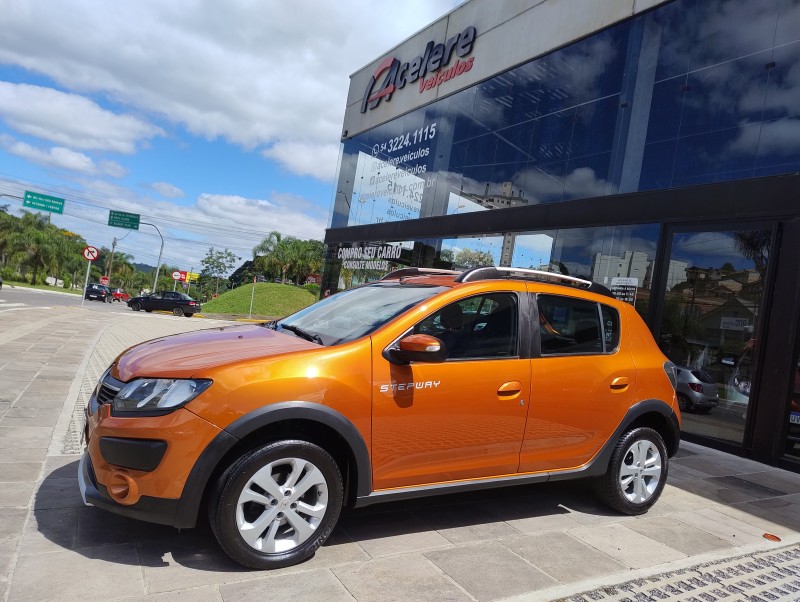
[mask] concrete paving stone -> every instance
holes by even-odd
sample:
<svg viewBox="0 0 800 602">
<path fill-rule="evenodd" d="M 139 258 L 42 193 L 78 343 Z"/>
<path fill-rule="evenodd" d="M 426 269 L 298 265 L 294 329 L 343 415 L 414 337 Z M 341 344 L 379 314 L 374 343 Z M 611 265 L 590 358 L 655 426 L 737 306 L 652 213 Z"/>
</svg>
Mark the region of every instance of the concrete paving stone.
<svg viewBox="0 0 800 602">
<path fill-rule="evenodd" d="M 27 509 L 21 508 L 4 508 L 0 517 L 0 539 L 13 538 L 17 538 L 22 534 L 23 528 L 27 519 Z"/>
<path fill-rule="evenodd" d="M 38 367 L 34 368 L 28 363 L 20 362 L 19 360 L 15 359 L 4 366 L 3 373 L 9 375 L 6 377 L 18 380 L 25 380 L 29 381 L 33 379 L 40 369 Z"/>
<path fill-rule="evenodd" d="M 219 590 L 223 600 L 238 601 L 286 600 L 338 602 L 353 602 L 355 599 L 335 576 L 328 570 L 307 571 L 301 575 L 288 575 L 273 577 L 268 577 L 231 584 L 220 585 Z"/>
<path fill-rule="evenodd" d="M 673 461 L 669 464 L 667 484 L 678 485 L 682 481 L 689 479 L 696 479 L 707 478 L 709 475 L 701 471 L 693 469 L 689 467 L 678 465 Z"/>
<path fill-rule="evenodd" d="M 711 477 L 700 479 L 689 479 L 679 482 L 675 486 L 685 491 L 701 497 L 706 500 L 707 505 L 709 502 L 724 503 L 738 503 L 751 501 L 759 498 L 754 492 L 748 493 L 741 490 L 732 489 L 726 486 L 730 483 L 724 482 L 713 481 Z"/>
<path fill-rule="evenodd" d="M 705 474 L 703 476 L 724 476 L 732 474 L 730 466 L 723 466 L 719 461 L 706 458 L 696 457 L 689 457 L 687 458 L 678 458 L 671 460 L 671 465 L 676 465 L 681 467 L 690 468 Z"/>
<path fill-rule="evenodd" d="M 43 462 L 18 462 L 16 463 L 0 463 L 0 483 L 16 481 L 37 481 L 43 465 Z"/>
<path fill-rule="evenodd" d="M 46 457 L 43 470 L 43 480 L 49 477 L 56 478 L 77 478 L 79 462 L 79 456 L 73 455 L 53 455 Z"/>
<path fill-rule="evenodd" d="M 39 448 L 31 449 L 27 448 L 7 447 L 8 441 L 5 441 L 6 445 L 0 447 L 0 463 L 11 463 L 23 461 L 42 461 L 46 455 L 48 449 L 44 448 Z"/>
<path fill-rule="evenodd" d="M 204 587 L 194 588 L 176 592 L 170 592 L 155 594 L 149 594 L 145 596 L 130 598 L 126 598 L 124 602 L 223 602 L 223 598 L 217 586 L 206 586 Z M 228 598 L 232 601 L 238 598 Z"/>
<path fill-rule="evenodd" d="M 685 554 L 667 546 L 624 525 L 618 524 L 600 525 L 585 526 L 569 530 L 569 534 L 606 554 L 629 568 L 643 568 L 683 558 Z"/>
<path fill-rule="evenodd" d="M 357 562 L 364 562 L 370 560 L 368 554 L 344 532 L 341 528 L 337 527 L 323 546 L 319 548 L 313 556 L 305 562 L 285 568 L 271 570 L 269 575 L 281 575 L 313 570 L 326 569 Z M 210 533 L 209 541 L 216 541 Z"/>
<path fill-rule="evenodd" d="M 77 524 L 77 547 L 92 547 L 102 545 L 109 545 L 160 539 L 164 540 L 173 537 L 179 538 L 181 532 L 170 526 L 156 524 L 125 517 L 94 507 L 88 507 L 81 504 L 76 516 Z M 207 545 L 207 541 L 202 540 L 200 545 Z"/>
<path fill-rule="evenodd" d="M 19 449 L 41 449 L 46 451 L 50 444 L 50 438 L 23 438 L 5 437 L 0 439 L 0 445 L 7 447 L 12 445 Z"/>
<path fill-rule="evenodd" d="M 763 485 L 743 477 L 730 475 L 731 476 L 711 477 L 708 481 L 745 494 L 752 496 L 757 499 L 761 499 L 786 495 L 788 492 Z"/>
<path fill-rule="evenodd" d="M 777 535 L 783 539 L 800 533 L 800 516 L 794 517 L 787 517 L 773 512 L 768 508 L 760 507 L 750 503 L 716 507 L 717 512 L 725 514 L 759 529 L 766 533 Z"/>
<path fill-rule="evenodd" d="M 175 534 L 163 539 L 145 541 L 138 543 L 141 565 L 148 594 L 181 590 L 194 587 L 234 582 L 252 579 L 259 574 L 243 567 L 229 558 L 215 542 L 204 540 L 195 534 L 186 532 L 175 532 Z"/>
<path fill-rule="evenodd" d="M 31 515 L 30 520 L 21 539 L 20 548 L 20 555 L 26 556 L 45 553 L 77 549 L 77 542 L 78 508 L 56 508 L 58 509 L 35 510 Z"/>
<path fill-rule="evenodd" d="M 516 538 L 506 539 L 501 542 L 530 563 L 561 583 L 570 583 L 628 571 L 627 567 L 604 553 L 564 532 L 555 531 Z"/>
<path fill-rule="evenodd" d="M 19 538 L 20 537 L 9 537 L 11 538 L 0 539 L 0 581 L 5 581 L 17 560 L 17 554 L 16 554 Z M 1 593 L 0 595 L 0 600 L 4 599 Z"/>
<path fill-rule="evenodd" d="M 412 511 L 415 516 L 437 531 L 453 544 L 459 544 L 485 540 L 491 540 L 520 534 L 519 531 L 473 504 L 452 504 L 445 506 L 436 506 L 425 509 L 419 509 Z"/>
<path fill-rule="evenodd" d="M 732 548 L 732 543 L 706 532 L 696 527 L 685 523 L 673 517 L 653 517 L 627 524 L 626 526 L 646 536 L 688 556 L 701 554 L 718 550 Z"/>
<path fill-rule="evenodd" d="M 52 436 L 53 428 L 45 426 L 27 427 L 20 427 L 0 426 L 0 440 L 7 439 L 45 439 L 49 442 Z"/>
<path fill-rule="evenodd" d="M 754 512 L 761 512 L 763 516 L 772 518 L 780 524 L 795 531 L 800 530 L 800 500 L 795 496 L 788 496 L 784 497 L 774 498 L 754 501 L 742 507 Z"/>
<path fill-rule="evenodd" d="M 740 477 L 749 481 L 770 488 L 783 491 L 789 494 L 800 494 L 800 475 L 783 471 L 770 470 L 741 474 Z"/>
<path fill-rule="evenodd" d="M 11 406 L 4 415 L 4 418 L 34 418 L 42 420 L 41 424 L 45 425 L 55 423 L 60 415 L 62 409 L 54 408 L 24 408 L 15 406 Z"/>
<path fill-rule="evenodd" d="M 694 509 L 707 508 L 711 503 L 708 499 L 697 493 L 681 488 L 680 484 L 675 485 L 667 485 L 663 490 L 661 496 L 657 502 L 645 516 L 651 516 L 651 512 L 663 504 L 668 505 L 672 513 L 685 510 Z"/>
<path fill-rule="evenodd" d="M 34 506 L 37 510 L 55 508 L 78 507 L 84 507 L 76 477 L 66 478 L 51 478 L 46 479 L 41 482 L 36 492 L 34 502 Z"/>
<path fill-rule="evenodd" d="M 551 587 L 558 584 L 558 582 L 514 553 L 510 549 L 498 542 L 485 542 L 479 545 L 464 545 L 445 550 L 428 552 L 424 555 L 471 595 L 481 601 L 495 600 Z"/>
<path fill-rule="evenodd" d="M 373 558 L 411 552 L 417 552 L 451 545 L 448 540 L 408 512 L 391 512 L 361 516 L 357 511 L 340 519 L 340 527 Z"/>
<path fill-rule="evenodd" d="M 19 507 L 27 507 L 30 501 L 35 486 L 35 482 L 13 482 L 11 483 L 5 483 L 0 486 L 0 508 Z"/>
<path fill-rule="evenodd" d="M 11 400 L 4 400 L 0 397 L 0 416 L 1 416 L 8 410 L 11 405 Z"/>
<path fill-rule="evenodd" d="M 334 574 L 354 597 L 360 602 L 375 601 L 388 602 L 429 601 L 433 602 L 450 601 L 455 602 L 473 600 L 473 598 L 446 576 L 428 559 L 420 555 L 412 554 L 399 558 L 387 558 L 331 569 Z"/>
<path fill-rule="evenodd" d="M 40 427 L 49 423 L 44 421 L 40 418 L 24 418 L 3 416 L 0 420 L 0 427 L 11 427 L 15 428 L 24 427 Z M 55 419 L 51 422 L 55 423 Z"/>
<path fill-rule="evenodd" d="M 478 504 L 480 508 L 508 524 L 518 531 L 526 534 L 574 527 L 580 524 L 573 517 L 569 510 L 560 505 L 558 495 L 542 494 L 511 498 L 504 500 L 494 500 Z"/>
<path fill-rule="evenodd" d="M 107 602 L 110 598 L 117 599 L 145 595 L 145 590 L 137 551 L 134 545 L 106 546 L 20 557 L 14 571 L 14 578 L 9 591 L 9 599 L 15 602 L 40 602 L 73 600 Z"/>
<path fill-rule="evenodd" d="M 51 395 L 39 394 L 31 394 L 23 393 L 14 403 L 14 408 L 29 408 L 52 409 L 59 409 L 63 407 L 64 403 L 64 397 L 59 398 Z"/>
<path fill-rule="evenodd" d="M 720 538 L 724 539 L 737 546 L 742 546 L 750 544 L 763 542 L 763 530 L 748 524 L 744 521 L 712 509 L 701 509 L 701 510 L 681 512 L 673 515 L 678 519 L 686 523 L 697 527 Z"/>
</svg>

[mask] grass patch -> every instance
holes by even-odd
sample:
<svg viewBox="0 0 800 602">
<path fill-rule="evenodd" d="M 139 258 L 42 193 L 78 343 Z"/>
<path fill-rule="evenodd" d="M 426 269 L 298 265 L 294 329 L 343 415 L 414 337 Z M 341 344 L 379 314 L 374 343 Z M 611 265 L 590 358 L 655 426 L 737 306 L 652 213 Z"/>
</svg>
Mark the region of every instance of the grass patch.
<svg viewBox="0 0 800 602">
<path fill-rule="evenodd" d="M 221 314 L 248 315 L 250 311 L 251 294 L 253 296 L 253 307 L 252 311 L 253 315 L 272 318 L 280 318 L 286 316 L 312 304 L 317 300 L 313 294 L 304 288 L 275 283 L 258 283 L 245 285 L 224 293 L 214 300 L 203 303 L 202 310 L 204 314 L 216 313 Z M 256 289 L 253 295 L 253 285 Z"/>
</svg>

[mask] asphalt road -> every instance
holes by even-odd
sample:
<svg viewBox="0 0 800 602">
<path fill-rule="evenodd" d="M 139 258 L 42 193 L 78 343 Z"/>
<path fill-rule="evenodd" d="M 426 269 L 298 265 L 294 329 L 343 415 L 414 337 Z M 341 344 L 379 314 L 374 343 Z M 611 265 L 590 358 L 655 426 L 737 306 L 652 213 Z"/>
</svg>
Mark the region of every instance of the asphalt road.
<svg viewBox="0 0 800 602">
<path fill-rule="evenodd" d="M 0 312 L 17 311 L 24 309 L 40 308 L 39 309 L 62 307 L 80 307 L 82 301 L 81 296 L 64 292 L 15 287 L 5 283 L 0 290 Z M 126 304 L 121 302 L 103 303 L 96 301 L 85 300 L 83 307 L 93 311 L 108 312 L 131 311 Z"/>
</svg>

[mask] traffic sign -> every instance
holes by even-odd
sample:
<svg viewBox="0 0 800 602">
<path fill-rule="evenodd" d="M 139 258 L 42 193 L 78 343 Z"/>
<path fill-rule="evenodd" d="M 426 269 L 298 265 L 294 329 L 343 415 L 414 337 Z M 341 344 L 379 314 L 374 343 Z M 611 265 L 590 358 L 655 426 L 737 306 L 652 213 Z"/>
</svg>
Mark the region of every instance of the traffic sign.
<svg viewBox="0 0 800 602">
<path fill-rule="evenodd" d="M 108 276 L 103 276 L 99 279 L 99 283 L 103 285 L 108 285 L 110 282 L 110 280 Z"/>
<path fill-rule="evenodd" d="M 173 280 L 178 281 L 185 281 L 185 272 L 177 271 L 173 271 L 171 275 Z"/>
<path fill-rule="evenodd" d="M 89 261 L 94 261 L 98 258 L 99 254 L 98 249 L 92 246 L 87 246 L 83 249 L 82 256 Z"/>
<path fill-rule="evenodd" d="M 110 210 L 109 212 L 108 225 L 112 226 L 139 230 L 140 215 L 126 212 Z"/>
<path fill-rule="evenodd" d="M 23 199 L 23 207 L 47 211 L 54 213 L 63 214 L 65 199 L 34 192 L 25 191 Z"/>
</svg>

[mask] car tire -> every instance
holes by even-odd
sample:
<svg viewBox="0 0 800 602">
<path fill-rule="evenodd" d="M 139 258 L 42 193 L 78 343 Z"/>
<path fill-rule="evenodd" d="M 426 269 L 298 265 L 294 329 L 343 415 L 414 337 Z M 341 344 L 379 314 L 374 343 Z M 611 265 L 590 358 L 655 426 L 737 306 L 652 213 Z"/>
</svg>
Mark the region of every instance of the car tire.
<svg viewBox="0 0 800 602">
<path fill-rule="evenodd" d="M 150 313 L 154 310 L 150 309 L 145 309 L 145 310 L 146 313 Z"/>
<path fill-rule="evenodd" d="M 184 316 L 189 318 L 193 316 L 193 314 L 191 313 L 185 313 Z"/>
<path fill-rule="evenodd" d="M 234 560 L 245 566 L 257 569 L 271 569 L 293 565 L 309 558 L 326 541 L 336 524 L 343 503 L 343 483 L 340 470 L 334 459 L 321 447 L 303 440 L 284 440 L 265 445 L 245 453 L 220 476 L 211 495 L 208 510 L 211 528 L 224 551 Z"/>
<path fill-rule="evenodd" d="M 137 312 L 141 310 L 141 304 L 137 302 L 135 302 L 131 304 L 130 307 L 133 311 L 137 311 Z"/>
<path fill-rule="evenodd" d="M 668 459 L 666 447 L 659 433 L 648 427 L 640 427 L 627 431 L 622 435 L 614 448 L 606 473 L 596 480 L 596 492 L 604 503 L 621 513 L 629 515 L 637 515 L 645 513 L 659 498 L 666 482 L 668 471 Z"/>
<path fill-rule="evenodd" d="M 693 409 L 693 405 L 689 399 L 689 398 L 684 395 L 679 393 L 677 396 L 678 400 L 679 409 L 683 412 L 691 411 Z"/>
<path fill-rule="evenodd" d="M 178 316 L 182 316 L 184 315 L 184 311 L 182 307 L 174 307 L 172 311 L 173 315 Z"/>
</svg>

